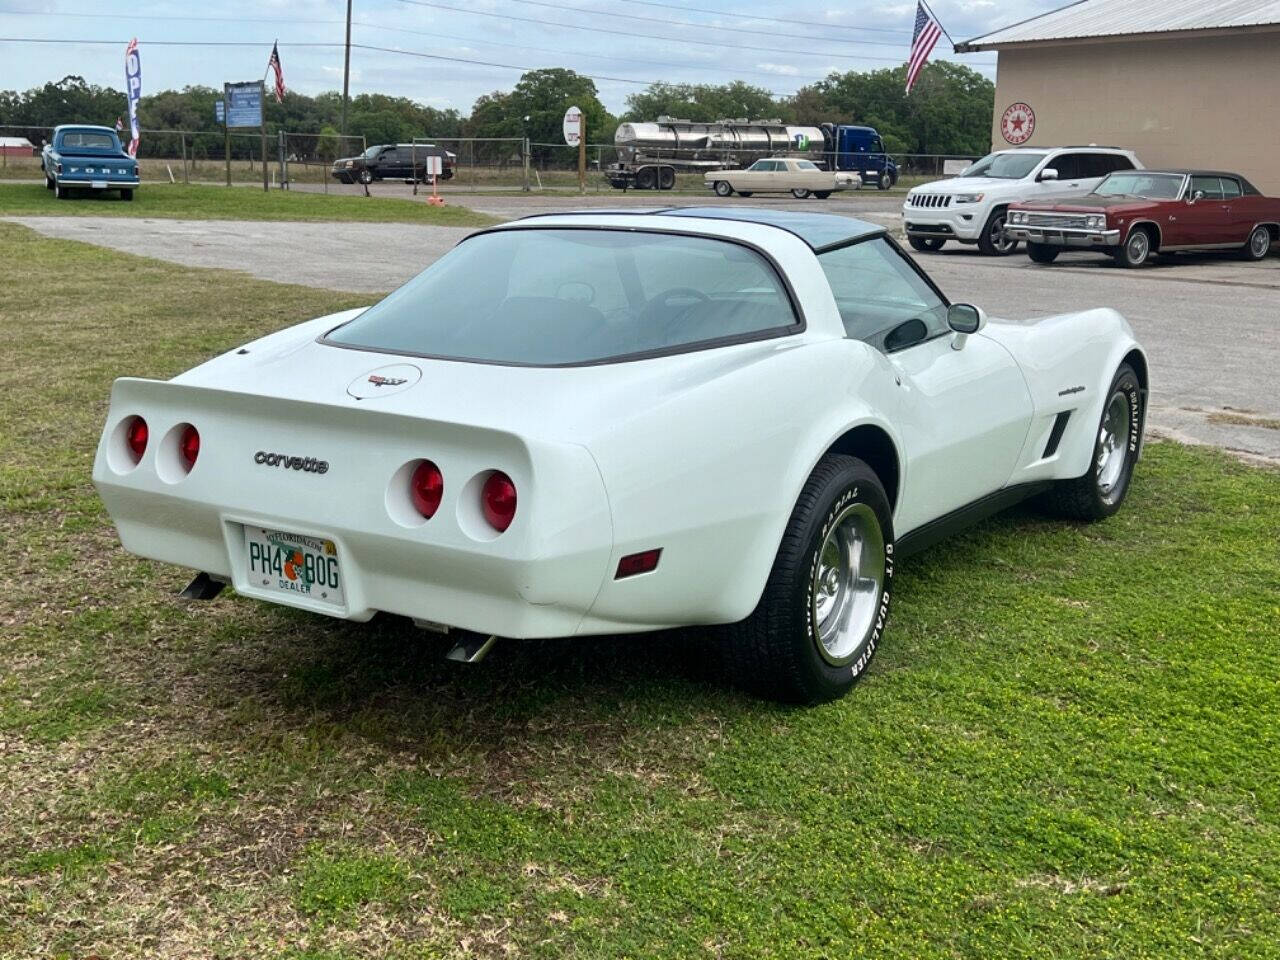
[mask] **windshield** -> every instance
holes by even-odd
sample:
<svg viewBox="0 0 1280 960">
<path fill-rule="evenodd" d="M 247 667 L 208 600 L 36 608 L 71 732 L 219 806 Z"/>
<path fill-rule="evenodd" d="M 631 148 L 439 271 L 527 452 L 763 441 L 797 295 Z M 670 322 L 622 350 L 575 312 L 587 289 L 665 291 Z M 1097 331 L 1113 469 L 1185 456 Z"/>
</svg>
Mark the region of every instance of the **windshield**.
<svg viewBox="0 0 1280 960">
<path fill-rule="evenodd" d="M 1095 195 L 1109 197 L 1131 196 L 1140 198 L 1173 200 L 1178 198 L 1182 189 L 1183 175 L 1151 173 L 1138 171 L 1110 174 L 1094 191 Z"/>
<path fill-rule="evenodd" d="M 803 170 L 810 171 L 819 169 L 812 161 L 804 160 L 798 160 L 796 163 L 797 168 Z"/>
<path fill-rule="evenodd" d="M 989 154 L 960 173 L 959 177 L 985 177 L 1017 180 L 1026 177 L 1046 157 L 1044 153 L 1019 151 L 1015 152 Z"/>
<path fill-rule="evenodd" d="M 588 363 L 659 351 L 671 351 L 725 338 L 752 339 L 789 332 L 798 322 L 786 289 L 770 262 L 747 246 L 717 239 L 661 233 L 600 229 L 523 228 L 493 231 L 468 238 L 410 282 L 325 338 L 327 342 L 396 353 L 486 362 L 540 365 Z"/>
<path fill-rule="evenodd" d="M 384 149 L 384 145 L 375 145 L 364 151 L 363 156 L 367 158 L 374 158 Z"/>
<path fill-rule="evenodd" d="M 116 141 L 113 135 L 105 132 L 85 131 L 68 131 L 63 134 L 61 142 L 63 148 L 69 148 L 99 150 L 114 150 L 118 149 Z"/>
</svg>

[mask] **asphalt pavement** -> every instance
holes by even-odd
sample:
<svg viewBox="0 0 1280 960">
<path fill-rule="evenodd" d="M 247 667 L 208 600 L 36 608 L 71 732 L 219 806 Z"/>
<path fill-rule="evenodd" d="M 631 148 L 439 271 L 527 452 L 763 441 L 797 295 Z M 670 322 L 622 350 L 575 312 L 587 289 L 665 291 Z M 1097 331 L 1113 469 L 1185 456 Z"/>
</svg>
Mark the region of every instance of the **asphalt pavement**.
<svg viewBox="0 0 1280 960">
<path fill-rule="evenodd" d="M 1141 270 L 1124 270 L 1105 258 L 1086 254 L 1063 255 L 1053 266 L 1035 265 L 1022 254 L 1004 258 L 982 258 L 974 248 L 951 245 L 938 254 L 918 254 L 919 261 L 952 300 L 978 303 L 992 316 L 1022 319 L 1100 306 L 1114 307 L 1127 317 L 1149 352 L 1153 378 L 1150 423 L 1154 433 L 1227 449 L 1249 459 L 1280 463 L 1280 257 L 1249 264 L 1227 255 L 1179 256 Z M 83 241 L 191 266 L 230 268 L 271 280 L 370 293 L 387 291 L 420 271 L 470 231 L 408 224 L 191 221 L 97 217 L 11 217 L 47 236 Z M 466 206 L 504 218 L 545 210 L 606 206 L 655 206 L 655 194 L 603 194 L 584 197 L 512 193 L 466 196 Z M 862 190 L 825 201 L 753 198 L 750 205 L 839 212 L 896 227 L 902 198 Z M 696 195 L 666 194 L 660 205 L 700 205 L 711 201 Z"/>
</svg>

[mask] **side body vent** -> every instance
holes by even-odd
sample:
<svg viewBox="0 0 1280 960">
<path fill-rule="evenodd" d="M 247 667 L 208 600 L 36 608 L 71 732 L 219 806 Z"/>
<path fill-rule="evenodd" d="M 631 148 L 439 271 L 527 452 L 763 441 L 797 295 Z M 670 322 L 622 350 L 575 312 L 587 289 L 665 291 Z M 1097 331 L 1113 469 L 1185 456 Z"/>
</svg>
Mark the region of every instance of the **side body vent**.
<svg viewBox="0 0 1280 960">
<path fill-rule="evenodd" d="M 1061 411 L 1056 417 L 1042 455 L 1042 459 L 1048 458 L 1054 455 L 1059 445 L 1072 411 Z"/>
</svg>

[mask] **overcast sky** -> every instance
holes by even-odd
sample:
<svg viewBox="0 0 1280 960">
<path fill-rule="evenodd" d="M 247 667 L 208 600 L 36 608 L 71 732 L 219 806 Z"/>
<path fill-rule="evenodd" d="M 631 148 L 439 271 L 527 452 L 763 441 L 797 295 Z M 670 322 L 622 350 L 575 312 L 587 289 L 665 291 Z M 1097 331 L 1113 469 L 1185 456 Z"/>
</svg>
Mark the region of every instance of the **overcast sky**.
<svg viewBox="0 0 1280 960">
<path fill-rule="evenodd" d="M 467 113 L 479 94 L 512 87 L 525 68 L 564 66 L 595 77 L 602 100 L 611 111 L 621 112 L 627 95 L 653 81 L 722 83 L 738 78 L 784 95 L 832 71 L 896 66 L 906 60 L 916 1 L 834 4 L 801 0 L 354 0 L 352 43 L 506 65 L 486 66 L 355 48 L 352 52 L 351 93 L 384 92 Z M 228 0 L 203 4 L 149 0 L 0 0 L 0 38 L 113 41 L 108 45 L 0 41 L 0 89 L 24 89 L 78 73 L 93 83 L 123 88 L 123 46 L 133 35 L 139 38 L 145 94 L 192 84 L 220 87 L 223 82 L 254 79 L 263 73 L 272 40 L 278 38 L 288 86 L 308 94 L 341 87 L 344 0 Z M 1059 0 L 931 0 L 944 29 L 959 41 L 1064 5 Z M 995 78 L 995 53 L 955 56 L 944 36 L 933 57 L 954 59 Z M 265 47 L 165 47 L 159 41 L 256 42 Z"/>
</svg>

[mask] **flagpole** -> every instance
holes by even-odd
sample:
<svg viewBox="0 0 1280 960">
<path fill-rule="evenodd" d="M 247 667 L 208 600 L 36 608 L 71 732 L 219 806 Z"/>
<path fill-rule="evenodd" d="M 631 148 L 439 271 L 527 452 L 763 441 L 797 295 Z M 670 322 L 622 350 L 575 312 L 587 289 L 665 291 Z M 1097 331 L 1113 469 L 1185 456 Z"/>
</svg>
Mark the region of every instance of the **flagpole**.
<svg viewBox="0 0 1280 960">
<path fill-rule="evenodd" d="M 940 19 L 928 4 L 927 0 L 919 0 L 938 25 L 939 28 L 953 46 L 953 52 L 955 51 L 956 45 L 954 40 L 941 23 Z"/>
</svg>

